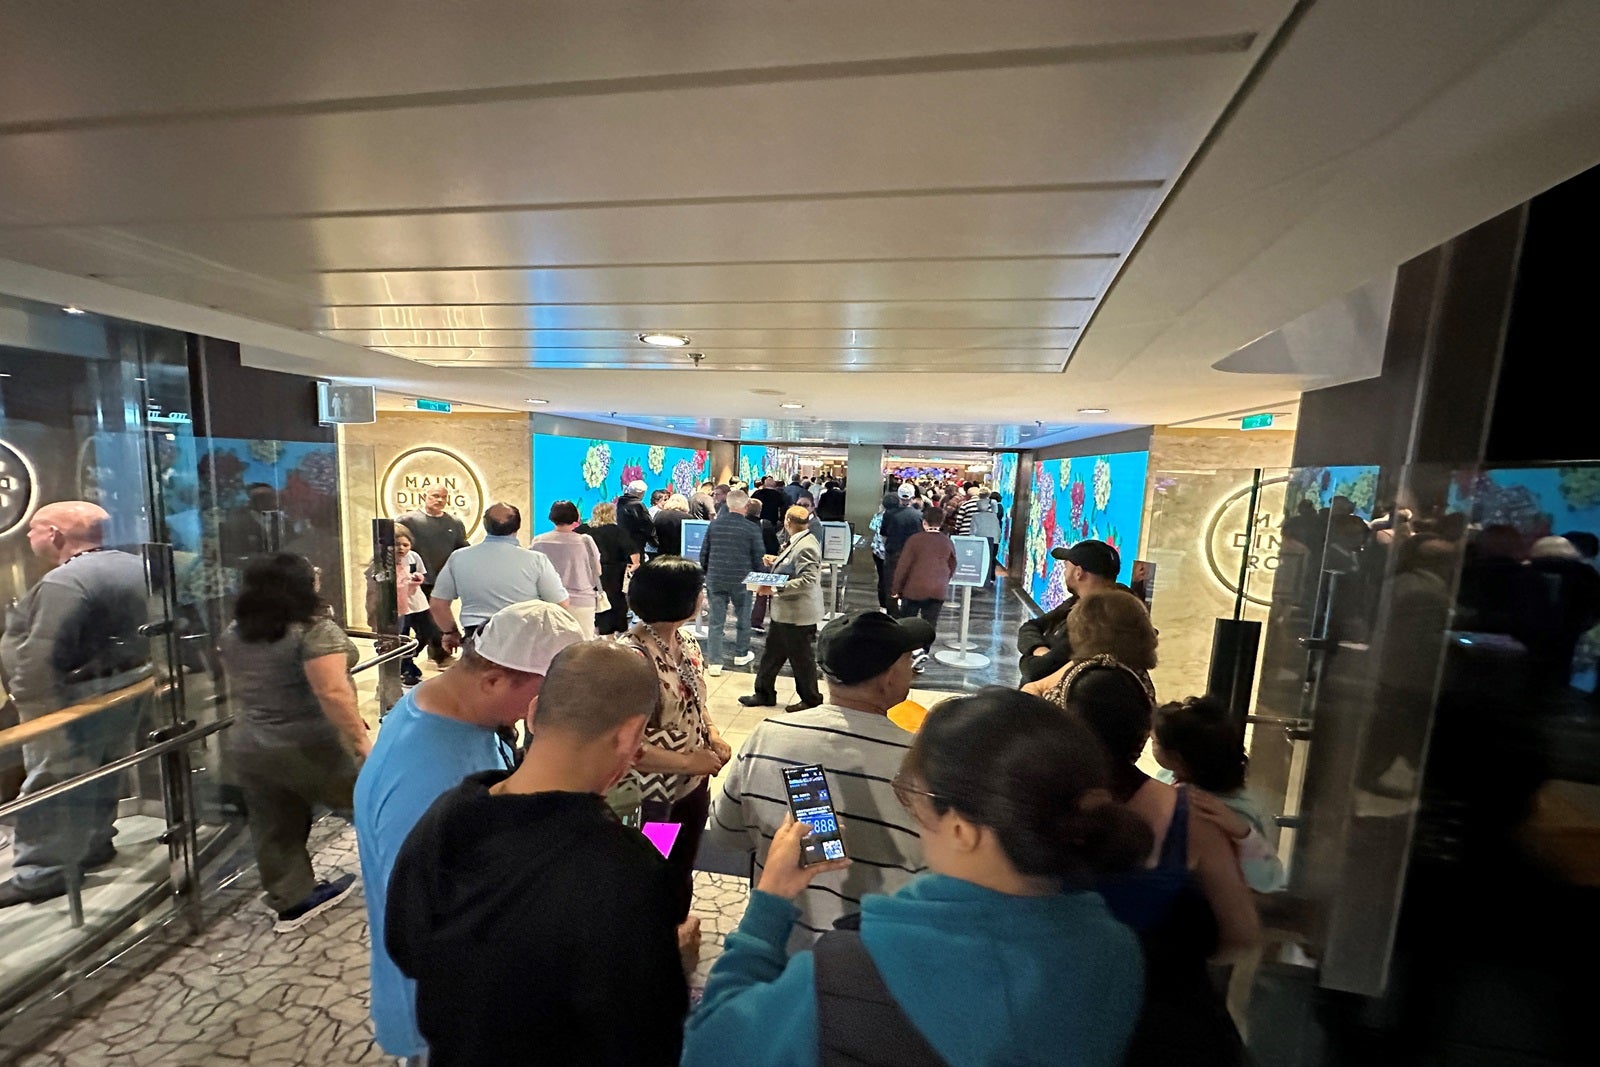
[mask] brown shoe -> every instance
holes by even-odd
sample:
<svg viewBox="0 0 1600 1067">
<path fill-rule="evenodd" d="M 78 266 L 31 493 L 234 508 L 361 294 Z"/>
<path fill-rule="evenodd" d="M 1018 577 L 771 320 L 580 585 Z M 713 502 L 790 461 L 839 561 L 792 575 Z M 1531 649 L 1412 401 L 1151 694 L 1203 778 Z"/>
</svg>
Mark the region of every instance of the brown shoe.
<svg viewBox="0 0 1600 1067">
<path fill-rule="evenodd" d="M 798 712 L 820 706 L 821 701 L 813 702 L 808 702 L 803 700 L 787 705 L 784 710 L 789 713 Z"/>
</svg>

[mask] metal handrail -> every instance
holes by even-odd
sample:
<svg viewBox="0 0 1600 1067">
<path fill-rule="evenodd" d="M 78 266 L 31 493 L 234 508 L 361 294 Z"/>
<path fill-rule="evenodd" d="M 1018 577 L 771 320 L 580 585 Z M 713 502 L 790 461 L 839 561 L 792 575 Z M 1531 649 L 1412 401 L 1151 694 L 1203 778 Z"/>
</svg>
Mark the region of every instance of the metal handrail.
<svg viewBox="0 0 1600 1067">
<path fill-rule="evenodd" d="M 138 750 L 105 765 L 0 805 L 0 820 L 83 786 L 187 745 L 233 725 L 236 717 L 228 716 L 188 731 L 181 735 Z M 399 642 L 397 646 L 352 667 L 349 672 L 351 676 L 382 663 L 414 654 L 421 646 L 420 641 L 413 636 L 403 638 L 366 631 L 346 631 L 350 636 L 377 641 L 391 639 Z"/>
<path fill-rule="evenodd" d="M 372 631 L 356 630 L 346 630 L 349 637 L 375 641 L 376 645 L 391 640 L 399 642 L 395 647 L 354 665 L 348 672 L 351 676 L 387 662 L 409 657 L 421 649 L 421 641 L 415 636 L 402 636 L 391 634 L 380 634 Z"/>
<path fill-rule="evenodd" d="M 0 806 L 0 819 L 38 804 L 171 751 L 181 748 L 232 725 L 235 717 L 229 716 L 203 726 L 198 726 L 178 736 L 157 743 L 115 760 L 101 767 L 31 793 Z"/>
</svg>

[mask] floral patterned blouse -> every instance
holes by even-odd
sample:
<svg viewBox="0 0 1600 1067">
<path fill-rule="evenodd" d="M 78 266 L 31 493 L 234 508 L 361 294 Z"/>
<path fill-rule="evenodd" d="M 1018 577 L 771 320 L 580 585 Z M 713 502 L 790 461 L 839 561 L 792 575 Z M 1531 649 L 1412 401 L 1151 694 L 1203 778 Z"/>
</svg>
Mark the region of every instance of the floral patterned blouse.
<svg viewBox="0 0 1600 1067">
<path fill-rule="evenodd" d="M 688 627 L 678 630 L 678 652 L 675 658 L 659 636 L 646 624 L 637 624 L 619 639 L 643 653 L 656 669 L 661 688 L 661 705 L 646 726 L 643 739 L 644 744 L 676 752 L 710 747 L 711 723 L 707 709 L 707 690 L 704 674 L 704 660 L 699 646 Z M 629 778 L 639 787 L 644 801 L 676 802 L 690 795 L 703 780 L 703 776 L 637 771 L 629 771 Z"/>
</svg>

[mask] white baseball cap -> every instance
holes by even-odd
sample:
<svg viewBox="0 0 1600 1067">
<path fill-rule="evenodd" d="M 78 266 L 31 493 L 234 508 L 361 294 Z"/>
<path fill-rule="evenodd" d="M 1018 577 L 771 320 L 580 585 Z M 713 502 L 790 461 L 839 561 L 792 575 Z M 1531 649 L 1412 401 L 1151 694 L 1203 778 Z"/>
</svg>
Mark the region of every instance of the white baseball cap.
<svg viewBox="0 0 1600 1067">
<path fill-rule="evenodd" d="M 559 605 L 537 600 L 530 600 L 505 607 L 495 613 L 476 635 L 473 646 L 475 653 L 487 661 L 506 668 L 541 675 L 547 673 L 550 663 L 562 649 L 585 640 L 576 619 Z"/>
<path fill-rule="evenodd" d="M 625 492 L 630 495 L 642 497 L 648 490 L 648 486 L 644 481 L 636 479 L 628 483 L 625 488 Z"/>
<path fill-rule="evenodd" d="M 897 491 L 898 495 L 901 499 L 910 499 L 916 497 L 916 489 L 910 482 L 903 482 L 899 487 Z"/>
</svg>

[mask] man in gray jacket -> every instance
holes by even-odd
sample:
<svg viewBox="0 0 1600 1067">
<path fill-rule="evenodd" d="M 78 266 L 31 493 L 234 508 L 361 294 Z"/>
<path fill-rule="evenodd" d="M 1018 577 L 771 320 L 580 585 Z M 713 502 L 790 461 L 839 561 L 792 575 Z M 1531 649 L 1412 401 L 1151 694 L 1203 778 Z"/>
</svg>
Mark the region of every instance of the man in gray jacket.
<svg viewBox="0 0 1600 1067">
<path fill-rule="evenodd" d="M 144 564 L 138 556 L 104 547 L 108 514 L 96 504 L 72 500 L 43 506 L 32 516 L 27 535 L 33 553 L 56 565 L 7 613 L 0 649 L 6 684 L 24 723 L 139 685 L 152 674 L 148 641 L 139 631 L 149 616 Z M 0 885 L 0 907 L 47 900 L 65 893 L 67 877 L 107 864 L 116 854 L 112 841 L 121 779 L 114 774 L 17 813 L 12 879 Z M 84 714 L 22 746 L 26 775 L 23 796 L 96 769 L 133 750 L 138 724 L 150 701 L 148 687 L 124 694 L 105 708 Z"/>
<path fill-rule="evenodd" d="M 790 576 L 788 582 L 773 593 L 765 646 L 755 679 L 754 694 L 740 697 L 740 703 L 748 707 L 776 706 L 776 677 L 786 661 L 792 666 L 798 700 L 785 709 L 791 712 L 817 707 L 822 703 L 814 644 L 824 609 L 821 585 L 821 542 L 809 530 L 810 514 L 804 507 L 789 507 L 784 519 L 790 542 L 778 556 L 763 557 L 771 572 Z"/>
</svg>

